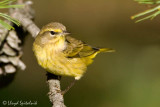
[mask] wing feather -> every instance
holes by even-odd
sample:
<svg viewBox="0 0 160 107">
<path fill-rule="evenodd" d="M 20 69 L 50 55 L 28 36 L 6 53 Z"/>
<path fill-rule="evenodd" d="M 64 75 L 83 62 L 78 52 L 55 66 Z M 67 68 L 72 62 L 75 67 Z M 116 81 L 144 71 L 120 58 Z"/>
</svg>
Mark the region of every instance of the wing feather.
<svg viewBox="0 0 160 107">
<path fill-rule="evenodd" d="M 98 48 L 94 48 L 88 45 L 81 41 L 69 36 L 66 36 L 67 46 L 67 47 L 64 51 L 64 53 L 68 56 L 66 57 L 73 58 L 78 57 L 76 58 L 81 57 L 79 58 L 83 57 L 87 57 L 92 55 L 96 52 L 100 50 Z"/>
</svg>

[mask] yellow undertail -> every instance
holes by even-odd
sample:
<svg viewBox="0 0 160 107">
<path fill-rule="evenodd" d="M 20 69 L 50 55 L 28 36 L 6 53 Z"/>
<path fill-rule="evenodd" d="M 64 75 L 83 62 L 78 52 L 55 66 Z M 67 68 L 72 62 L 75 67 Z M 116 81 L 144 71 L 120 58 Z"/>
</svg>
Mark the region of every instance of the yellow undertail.
<svg viewBox="0 0 160 107">
<path fill-rule="evenodd" d="M 115 50 L 108 48 L 100 48 L 98 51 L 93 54 L 87 57 L 92 59 L 95 58 L 98 53 L 103 52 L 115 52 Z"/>
</svg>

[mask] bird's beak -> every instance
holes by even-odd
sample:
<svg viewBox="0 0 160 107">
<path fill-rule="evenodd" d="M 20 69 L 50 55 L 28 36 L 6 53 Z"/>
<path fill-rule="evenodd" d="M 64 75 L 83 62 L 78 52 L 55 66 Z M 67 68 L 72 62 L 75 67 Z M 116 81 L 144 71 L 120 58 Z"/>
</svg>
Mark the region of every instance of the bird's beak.
<svg viewBox="0 0 160 107">
<path fill-rule="evenodd" d="M 69 35 L 70 33 L 66 31 L 65 32 L 64 30 L 63 35 Z"/>
<path fill-rule="evenodd" d="M 60 32 L 59 36 L 65 36 L 71 34 L 65 31 L 61 33 Z"/>
</svg>

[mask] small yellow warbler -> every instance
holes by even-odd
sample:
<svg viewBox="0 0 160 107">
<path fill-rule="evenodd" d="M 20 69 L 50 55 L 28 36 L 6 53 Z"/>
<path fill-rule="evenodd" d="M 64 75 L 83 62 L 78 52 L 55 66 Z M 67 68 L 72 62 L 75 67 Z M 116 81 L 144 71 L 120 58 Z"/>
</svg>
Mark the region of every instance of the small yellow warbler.
<svg viewBox="0 0 160 107">
<path fill-rule="evenodd" d="M 49 72 L 54 74 L 57 75 L 66 76 L 70 76 L 75 77 L 76 80 L 79 80 L 83 75 L 86 71 L 87 66 L 93 62 L 93 59 L 98 53 L 103 52 L 113 52 L 114 50 L 106 48 L 96 48 L 92 47 L 81 41 L 71 37 L 72 36 L 67 36 L 70 34 L 66 32 L 66 27 L 60 23 L 56 22 L 52 22 L 44 26 L 36 37 L 34 42 L 33 45 L 33 50 L 39 64 L 40 65 Z"/>
</svg>

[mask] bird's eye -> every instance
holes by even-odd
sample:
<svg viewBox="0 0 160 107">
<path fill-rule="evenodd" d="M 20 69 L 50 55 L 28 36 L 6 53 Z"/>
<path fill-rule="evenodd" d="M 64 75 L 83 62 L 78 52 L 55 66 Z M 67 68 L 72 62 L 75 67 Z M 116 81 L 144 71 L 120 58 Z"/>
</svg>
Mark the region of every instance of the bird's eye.
<svg viewBox="0 0 160 107">
<path fill-rule="evenodd" d="M 50 34 L 53 35 L 56 33 L 54 31 L 50 31 Z"/>
</svg>

